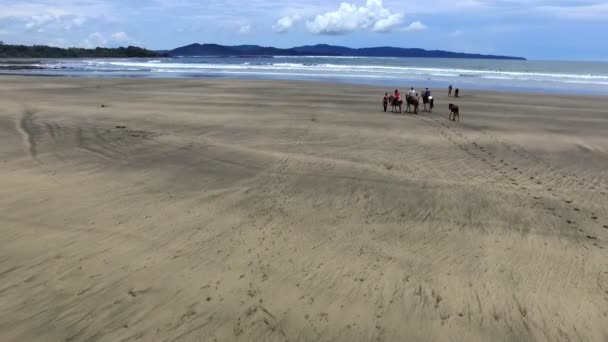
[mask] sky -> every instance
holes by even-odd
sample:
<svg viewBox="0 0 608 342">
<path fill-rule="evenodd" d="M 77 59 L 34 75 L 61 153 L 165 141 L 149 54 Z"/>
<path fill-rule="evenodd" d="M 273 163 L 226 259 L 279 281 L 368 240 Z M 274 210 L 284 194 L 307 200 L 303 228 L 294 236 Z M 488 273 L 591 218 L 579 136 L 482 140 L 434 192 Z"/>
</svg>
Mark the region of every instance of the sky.
<svg viewBox="0 0 608 342">
<path fill-rule="evenodd" d="M 280 47 L 288 47 L 323 43 L 354 47 L 389 46 L 447 50 L 451 51 L 521 56 L 531 59 L 574 60 L 608 60 L 608 47 L 605 36 L 608 32 L 608 0 L 341 0 L 0 0 L 0 40 L 7 44 L 42 44 L 64 47 L 73 46 L 84 47 L 137 45 L 151 49 L 169 49 L 193 43 L 214 43 L 227 45 L 250 44 Z"/>
</svg>

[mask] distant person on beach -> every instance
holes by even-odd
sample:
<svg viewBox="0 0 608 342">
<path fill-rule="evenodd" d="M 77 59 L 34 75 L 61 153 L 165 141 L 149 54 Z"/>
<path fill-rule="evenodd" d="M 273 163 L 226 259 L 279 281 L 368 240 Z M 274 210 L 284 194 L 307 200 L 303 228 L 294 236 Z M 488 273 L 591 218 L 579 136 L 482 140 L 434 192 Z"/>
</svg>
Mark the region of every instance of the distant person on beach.
<svg viewBox="0 0 608 342">
<path fill-rule="evenodd" d="M 460 92 L 459 88 L 456 88 L 454 94 L 455 97 L 459 97 L 459 92 Z"/>
<path fill-rule="evenodd" d="M 389 98 L 388 93 L 385 93 L 385 95 L 383 99 L 383 104 L 384 112 L 388 111 L 387 110 L 388 102 L 389 102 Z"/>
<path fill-rule="evenodd" d="M 452 91 L 453 87 L 451 84 L 448 88 L 448 97 L 451 97 L 452 95 Z"/>
<path fill-rule="evenodd" d="M 431 96 L 431 92 L 428 87 L 422 92 L 423 106 L 423 111 L 427 111 L 428 110 L 427 107 L 429 104 L 429 97 Z"/>
</svg>

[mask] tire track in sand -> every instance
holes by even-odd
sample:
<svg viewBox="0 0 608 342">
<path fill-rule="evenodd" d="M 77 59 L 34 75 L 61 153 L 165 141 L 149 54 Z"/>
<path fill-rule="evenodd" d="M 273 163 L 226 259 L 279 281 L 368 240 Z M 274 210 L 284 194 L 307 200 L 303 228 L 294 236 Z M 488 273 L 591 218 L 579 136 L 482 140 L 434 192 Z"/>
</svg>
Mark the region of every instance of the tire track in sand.
<svg viewBox="0 0 608 342">
<path fill-rule="evenodd" d="M 32 109 L 26 108 L 23 112 L 20 119 L 17 122 L 17 129 L 22 136 L 24 145 L 27 152 L 30 157 L 38 162 L 40 162 L 38 158 L 37 138 L 38 130 L 35 122 L 37 118 L 36 115 L 36 111 Z"/>
</svg>

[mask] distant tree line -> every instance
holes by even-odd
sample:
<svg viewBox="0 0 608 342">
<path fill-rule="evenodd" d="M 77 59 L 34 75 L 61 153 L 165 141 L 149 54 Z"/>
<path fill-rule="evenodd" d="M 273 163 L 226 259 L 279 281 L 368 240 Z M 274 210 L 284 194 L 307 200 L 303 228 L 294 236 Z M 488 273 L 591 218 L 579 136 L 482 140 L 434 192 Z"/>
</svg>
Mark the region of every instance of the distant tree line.
<svg viewBox="0 0 608 342">
<path fill-rule="evenodd" d="M 114 48 L 97 48 L 93 49 L 75 48 L 62 48 L 39 45 L 30 46 L 18 45 L 7 45 L 0 42 L 0 58 L 121 58 L 144 57 L 164 57 L 165 55 L 161 53 L 133 46 Z"/>
</svg>

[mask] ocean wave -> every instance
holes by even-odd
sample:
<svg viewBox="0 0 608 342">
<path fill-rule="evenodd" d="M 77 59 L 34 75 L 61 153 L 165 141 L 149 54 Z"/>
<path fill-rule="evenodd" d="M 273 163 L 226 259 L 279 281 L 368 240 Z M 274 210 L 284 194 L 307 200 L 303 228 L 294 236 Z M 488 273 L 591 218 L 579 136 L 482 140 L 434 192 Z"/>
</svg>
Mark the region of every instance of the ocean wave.
<svg viewBox="0 0 608 342">
<path fill-rule="evenodd" d="M 164 62 L 159 64 L 165 69 L 207 69 L 246 70 L 256 69 L 273 70 L 299 70 L 304 71 L 327 72 L 337 71 L 340 72 L 356 72 L 397 74 L 414 74 L 440 76 L 448 76 L 453 77 L 457 75 L 461 77 L 492 77 L 506 79 L 530 78 L 545 79 L 571 79 L 608 81 L 608 75 L 575 74 L 559 73 L 531 72 L 512 71 L 482 70 L 451 68 L 411 67 L 372 65 L 350 65 L 310 63 L 257 63 L 247 62 L 236 64 L 210 63 L 168 63 Z M 102 62 L 118 67 L 122 66 L 127 67 L 149 67 L 149 62 L 141 62 L 114 61 L 110 62 Z"/>
<path fill-rule="evenodd" d="M 340 58 L 355 60 L 341 62 L 334 57 L 327 58 L 294 56 L 279 56 L 281 59 L 237 59 L 233 58 L 217 59 L 178 58 L 168 59 L 103 59 L 46 61 L 40 65 L 48 69 L 59 69 L 77 72 L 106 72 L 114 74 L 125 73 L 166 73 L 196 75 L 207 75 L 216 74 L 272 76 L 319 77 L 362 78 L 396 80 L 430 80 L 457 83 L 459 78 L 463 82 L 489 82 L 511 84 L 545 83 L 564 84 L 571 83 L 604 86 L 608 84 L 608 69 L 597 74 L 588 72 L 575 73 L 554 71 L 545 71 L 536 66 L 534 70 L 508 70 L 509 65 L 486 63 L 475 64 L 468 67 L 449 67 L 404 65 L 407 61 L 392 62 L 382 61 L 377 58 L 359 57 Z M 465 65 L 456 61 L 452 65 Z M 527 65 L 521 63 L 520 68 Z M 565 70 L 577 70 L 571 68 Z"/>
<path fill-rule="evenodd" d="M 355 56 L 272 56 L 273 58 L 282 59 L 308 58 L 329 59 L 380 59 L 378 60 L 387 59 L 398 59 L 401 57 L 377 57 Z"/>
</svg>

